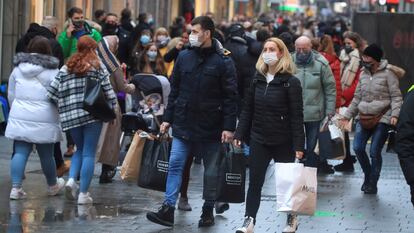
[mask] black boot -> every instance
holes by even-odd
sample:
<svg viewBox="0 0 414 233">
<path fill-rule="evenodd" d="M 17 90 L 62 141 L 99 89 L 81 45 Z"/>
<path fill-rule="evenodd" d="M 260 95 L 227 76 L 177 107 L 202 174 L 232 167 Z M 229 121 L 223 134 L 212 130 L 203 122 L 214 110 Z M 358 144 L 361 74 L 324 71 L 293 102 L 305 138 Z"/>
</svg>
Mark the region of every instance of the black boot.
<svg viewBox="0 0 414 233">
<path fill-rule="evenodd" d="M 100 184 L 108 183 L 112 183 L 112 179 L 115 175 L 116 173 L 116 169 L 109 165 L 103 164 L 102 165 L 101 173 L 99 181 Z"/>
<path fill-rule="evenodd" d="M 214 225 L 215 224 L 214 220 L 213 207 L 203 207 L 202 210 L 202 214 L 199 221 L 199 227 L 209 227 Z"/>
<path fill-rule="evenodd" d="M 410 186 L 411 190 L 411 201 L 414 207 L 414 185 L 412 185 Z"/>
<path fill-rule="evenodd" d="M 364 192 L 365 192 L 369 184 L 369 176 L 365 176 L 363 185 L 361 187 L 361 191 Z"/>
<path fill-rule="evenodd" d="M 164 204 L 159 208 L 158 212 L 148 212 L 146 216 L 148 220 L 154 223 L 159 224 L 165 226 L 172 227 L 174 224 L 174 214 L 175 208 L 166 204 Z"/>
<path fill-rule="evenodd" d="M 338 165 L 334 166 L 335 171 L 344 172 L 354 172 L 354 161 L 352 157 L 353 156 L 347 156 L 343 161 L 343 163 Z"/>
<path fill-rule="evenodd" d="M 378 190 L 377 188 L 377 184 L 378 180 L 370 180 L 369 184 L 365 190 L 364 193 L 367 194 L 377 194 Z"/>
<path fill-rule="evenodd" d="M 328 161 L 323 161 L 319 163 L 318 168 L 317 170 L 318 174 L 333 174 L 336 172 L 332 169 L 334 168 L 326 162 Z"/>
</svg>

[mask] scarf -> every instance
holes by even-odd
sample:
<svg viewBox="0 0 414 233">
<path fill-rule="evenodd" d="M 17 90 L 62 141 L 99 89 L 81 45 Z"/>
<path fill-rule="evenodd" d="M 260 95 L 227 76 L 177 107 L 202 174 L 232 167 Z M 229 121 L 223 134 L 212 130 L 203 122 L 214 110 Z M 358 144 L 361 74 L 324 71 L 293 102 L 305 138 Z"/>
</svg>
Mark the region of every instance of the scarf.
<svg viewBox="0 0 414 233">
<path fill-rule="evenodd" d="M 107 43 L 106 40 L 103 39 L 98 45 L 97 51 L 98 55 L 102 62 L 105 66 L 109 73 L 111 74 L 117 70 L 121 66 L 115 55 L 111 52 Z"/>
<path fill-rule="evenodd" d="M 349 54 L 347 54 L 344 49 L 343 51 L 342 49 L 339 59 L 341 60 L 341 73 L 340 71 L 342 89 L 346 89 L 350 87 L 354 81 L 357 73 L 359 69 L 361 60 L 359 55 L 359 51 L 356 49 Z"/>
</svg>

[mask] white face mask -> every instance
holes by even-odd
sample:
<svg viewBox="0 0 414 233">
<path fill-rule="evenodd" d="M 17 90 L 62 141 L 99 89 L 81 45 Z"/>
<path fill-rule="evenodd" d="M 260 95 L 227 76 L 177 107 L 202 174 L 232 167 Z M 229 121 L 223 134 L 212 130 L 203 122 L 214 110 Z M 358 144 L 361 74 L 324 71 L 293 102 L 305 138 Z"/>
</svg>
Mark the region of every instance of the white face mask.
<svg viewBox="0 0 414 233">
<path fill-rule="evenodd" d="M 198 35 L 190 34 L 189 39 L 190 45 L 193 47 L 200 47 L 202 43 L 202 42 L 199 41 L 199 37 Z"/>
<path fill-rule="evenodd" d="M 273 65 L 277 63 L 276 62 L 280 59 L 278 59 L 277 54 L 276 52 L 266 52 L 262 54 L 262 58 L 263 58 L 265 64 L 269 65 Z"/>
</svg>

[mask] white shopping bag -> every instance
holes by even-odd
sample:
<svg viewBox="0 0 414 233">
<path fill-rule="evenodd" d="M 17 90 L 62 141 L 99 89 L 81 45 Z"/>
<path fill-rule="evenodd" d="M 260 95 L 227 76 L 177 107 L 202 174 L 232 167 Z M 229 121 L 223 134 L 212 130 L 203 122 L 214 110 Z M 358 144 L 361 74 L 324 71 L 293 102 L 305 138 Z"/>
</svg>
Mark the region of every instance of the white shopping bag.
<svg viewBox="0 0 414 233">
<path fill-rule="evenodd" d="M 345 137 L 344 136 L 342 131 L 337 125 L 332 123 L 328 125 L 328 128 L 330 132 L 331 138 L 333 140 L 340 140 Z"/>
<path fill-rule="evenodd" d="M 316 210 L 317 194 L 317 168 L 306 167 L 301 163 L 276 163 L 275 169 L 277 208 L 277 212 L 284 212 L 301 215 L 308 215 L 313 216 Z"/>
<path fill-rule="evenodd" d="M 133 107 L 132 98 L 133 97 L 129 94 L 126 94 L 125 97 L 125 111 L 127 112 L 131 112 Z"/>
</svg>

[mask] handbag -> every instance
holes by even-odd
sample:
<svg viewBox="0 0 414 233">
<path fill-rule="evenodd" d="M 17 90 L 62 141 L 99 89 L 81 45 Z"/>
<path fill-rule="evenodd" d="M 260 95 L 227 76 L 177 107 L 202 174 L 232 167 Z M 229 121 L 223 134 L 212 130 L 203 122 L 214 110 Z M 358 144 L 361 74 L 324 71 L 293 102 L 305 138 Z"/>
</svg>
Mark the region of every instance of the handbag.
<svg viewBox="0 0 414 233">
<path fill-rule="evenodd" d="M 245 200 L 245 188 L 246 166 L 246 159 L 242 151 L 238 151 L 230 144 L 224 144 L 222 150 L 222 159 L 220 167 L 220 171 L 219 184 L 217 188 L 217 196 L 216 200 L 220 202 L 233 203 L 243 203 Z"/>
<path fill-rule="evenodd" d="M 384 115 L 389 109 L 389 107 L 385 108 L 380 114 L 375 115 L 371 114 L 367 114 L 359 113 L 359 122 L 362 128 L 367 129 L 365 130 L 370 130 L 375 128 Z"/>
<path fill-rule="evenodd" d="M 91 77 L 87 77 L 85 82 L 84 93 L 83 109 L 90 113 L 94 117 L 104 122 L 108 122 L 116 118 L 116 115 L 111 103 L 107 101 L 102 86 L 102 81 L 98 78 Z"/>
<path fill-rule="evenodd" d="M 143 149 L 141 165 L 140 171 L 138 179 L 138 186 L 144 188 L 157 191 L 165 192 L 169 165 L 169 161 L 171 145 L 171 138 L 167 135 L 163 135 L 158 138 L 154 137 L 149 137 L 146 141 Z"/>
<path fill-rule="evenodd" d="M 308 215 L 313 216 L 316 210 L 317 200 L 317 168 L 306 167 L 301 163 L 296 162 L 294 163 L 276 163 L 275 168 L 276 190 L 276 196 L 277 202 L 276 207 L 278 212 L 283 212 L 301 215 Z"/>
<path fill-rule="evenodd" d="M 326 119 L 323 124 L 318 135 L 318 143 L 315 149 L 315 153 L 319 155 L 322 159 L 330 159 L 341 160 L 345 159 L 346 155 L 346 151 L 344 134 L 342 132 L 334 123 L 332 120 Z M 332 136 L 337 133 L 339 135 Z M 335 132 L 338 131 L 340 132 Z"/>
</svg>

